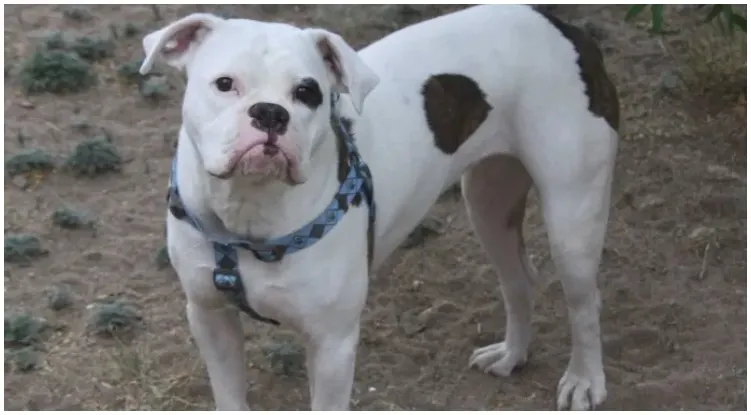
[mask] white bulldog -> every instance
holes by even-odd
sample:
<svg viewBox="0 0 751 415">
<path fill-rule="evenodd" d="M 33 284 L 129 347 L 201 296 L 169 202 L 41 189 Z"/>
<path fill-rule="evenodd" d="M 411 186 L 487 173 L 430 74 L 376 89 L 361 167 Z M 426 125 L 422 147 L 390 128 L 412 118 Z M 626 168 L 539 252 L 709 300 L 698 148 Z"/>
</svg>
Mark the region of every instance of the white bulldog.
<svg viewBox="0 0 751 415">
<path fill-rule="evenodd" d="M 305 338 L 312 410 L 345 410 L 349 406 L 360 326 L 370 275 L 420 221 L 444 189 L 461 177 L 464 199 L 476 233 L 498 273 L 506 310 L 506 340 L 473 351 L 469 364 L 496 376 L 507 376 L 526 361 L 531 339 L 532 290 L 538 278 L 528 261 L 521 233 L 527 194 L 533 183 L 539 192 L 553 258 L 565 291 L 572 333 L 572 356 L 558 387 L 558 409 L 591 409 L 606 398 L 599 320 L 600 300 L 596 279 L 607 224 L 619 118 L 617 93 L 605 73 L 602 56 L 593 41 L 579 30 L 528 6 L 476 6 L 402 29 L 356 53 L 340 36 L 322 29 L 302 29 L 284 24 L 192 14 L 144 37 L 146 57 L 140 72 L 147 73 L 158 58 L 186 72 L 187 80 L 167 224 L 169 254 L 187 297 L 187 314 L 191 331 L 206 363 L 217 409 L 247 410 L 243 336 L 239 314 L 226 295 L 234 288 L 237 302 L 267 319 L 296 328 Z M 284 241 L 270 258 L 242 247 L 270 240 Z M 312 224 L 333 208 L 327 227 L 306 241 Z M 358 165 L 361 159 L 369 166 L 372 182 Z M 368 184 L 374 185 L 374 204 L 368 198 Z M 335 198 L 354 188 L 345 201 Z M 355 175 L 359 184 L 345 185 Z M 222 284 L 235 287 L 223 293 Z"/>
</svg>

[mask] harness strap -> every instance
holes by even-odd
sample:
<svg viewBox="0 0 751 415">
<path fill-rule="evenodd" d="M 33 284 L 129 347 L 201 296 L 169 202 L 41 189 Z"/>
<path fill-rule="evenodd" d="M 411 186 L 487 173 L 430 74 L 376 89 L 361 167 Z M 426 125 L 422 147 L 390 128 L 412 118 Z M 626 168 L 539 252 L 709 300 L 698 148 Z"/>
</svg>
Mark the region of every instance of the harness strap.
<svg viewBox="0 0 751 415">
<path fill-rule="evenodd" d="M 248 304 L 244 287 L 238 269 L 238 252 L 232 245 L 212 242 L 216 266 L 212 275 L 214 286 L 228 297 L 229 301 L 253 319 L 276 326 L 280 325 L 279 321 L 262 316 Z M 174 181 L 174 164 L 173 166 L 173 174 L 170 181 L 170 187 L 167 196 L 167 200 L 170 212 L 176 219 L 185 221 L 201 232 L 200 224 L 187 213 Z"/>
</svg>

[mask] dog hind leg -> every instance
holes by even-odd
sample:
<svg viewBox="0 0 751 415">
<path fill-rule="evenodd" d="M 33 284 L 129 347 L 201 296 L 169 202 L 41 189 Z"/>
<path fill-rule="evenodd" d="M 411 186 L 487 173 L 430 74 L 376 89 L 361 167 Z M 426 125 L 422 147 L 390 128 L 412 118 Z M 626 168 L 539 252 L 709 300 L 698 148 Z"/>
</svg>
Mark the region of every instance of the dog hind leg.
<svg viewBox="0 0 751 415">
<path fill-rule="evenodd" d="M 548 119 L 565 121 L 549 124 L 537 123 L 538 131 L 526 130 L 533 135 L 522 141 L 536 147 L 525 152 L 524 163 L 528 168 L 540 195 L 544 220 L 548 236 L 552 258 L 563 287 L 570 322 L 572 347 L 568 366 L 558 386 L 557 408 L 562 409 L 581 410 L 592 409 L 604 401 L 607 395 L 603 368 L 600 326 L 600 294 L 597 284 L 597 276 L 608 220 L 612 180 L 617 148 L 617 134 L 600 119 L 573 116 L 557 117 L 553 114 Z"/>
<path fill-rule="evenodd" d="M 532 287 L 537 274 L 529 262 L 524 246 L 522 231 L 527 195 L 532 183 L 531 177 L 517 158 L 504 155 L 495 155 L 481 161 L 467 171 L 462 178 L 462 189 L 470 221 L 488 257 L 498 274 L 506 312 L 506 332 L 504 341 L 476 349 L 470 357 L 470 366 L 475 366 L 487 373 L 492 373 L 498 376 L 509 376 L 513 369 L 526 362 L 528 349 L 531 339 L 531 315 L 533 310 Z"/>
</svg>

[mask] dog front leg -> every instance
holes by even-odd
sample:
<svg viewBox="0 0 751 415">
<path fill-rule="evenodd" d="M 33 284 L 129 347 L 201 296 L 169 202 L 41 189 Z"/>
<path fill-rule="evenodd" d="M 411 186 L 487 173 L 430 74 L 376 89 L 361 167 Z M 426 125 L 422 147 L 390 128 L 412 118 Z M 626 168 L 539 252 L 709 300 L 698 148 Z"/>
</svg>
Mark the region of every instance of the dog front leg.
<svg viewBox="0 0 751 415">
<path fill-rule="evenodd" d="M 306 363 L 310 385 L 311 405 L 312 410 L 348 410 L 352 389 L 359 332 L 359 321 L 345 330 L 339 328 L 334 332 L 322 332 L 311 336 L 306 352 Z"/>
<path fill-rule="evenodd" d="M 211 308 L 188 302 L 187 315 L 191 332 L 198 346 L 200 354 L 206 364 L 210 382 L 217 410 L 249 410 L 246 399 L 247 390 L 244 359 L 243 335 L 241 321 L 237 311 L 228 307 L 220 308 Z"/>
</svg>

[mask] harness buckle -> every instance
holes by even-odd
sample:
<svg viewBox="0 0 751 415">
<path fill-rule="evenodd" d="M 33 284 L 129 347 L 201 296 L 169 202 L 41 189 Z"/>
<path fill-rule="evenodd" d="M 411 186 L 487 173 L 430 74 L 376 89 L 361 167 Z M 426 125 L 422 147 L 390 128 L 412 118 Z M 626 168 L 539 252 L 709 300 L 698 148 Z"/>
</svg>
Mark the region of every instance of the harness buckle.
<svg viewBox="0 0 751 415">
<path fill-rule="evenodd" d="M 215 268 L 213 271 L 213 281 L 216 288 L 221 291 L 227 291 L 238 292 L 243 290 L 242 280 L 238 272 L 234 270 L 221 268 Z"/>
</svg>

